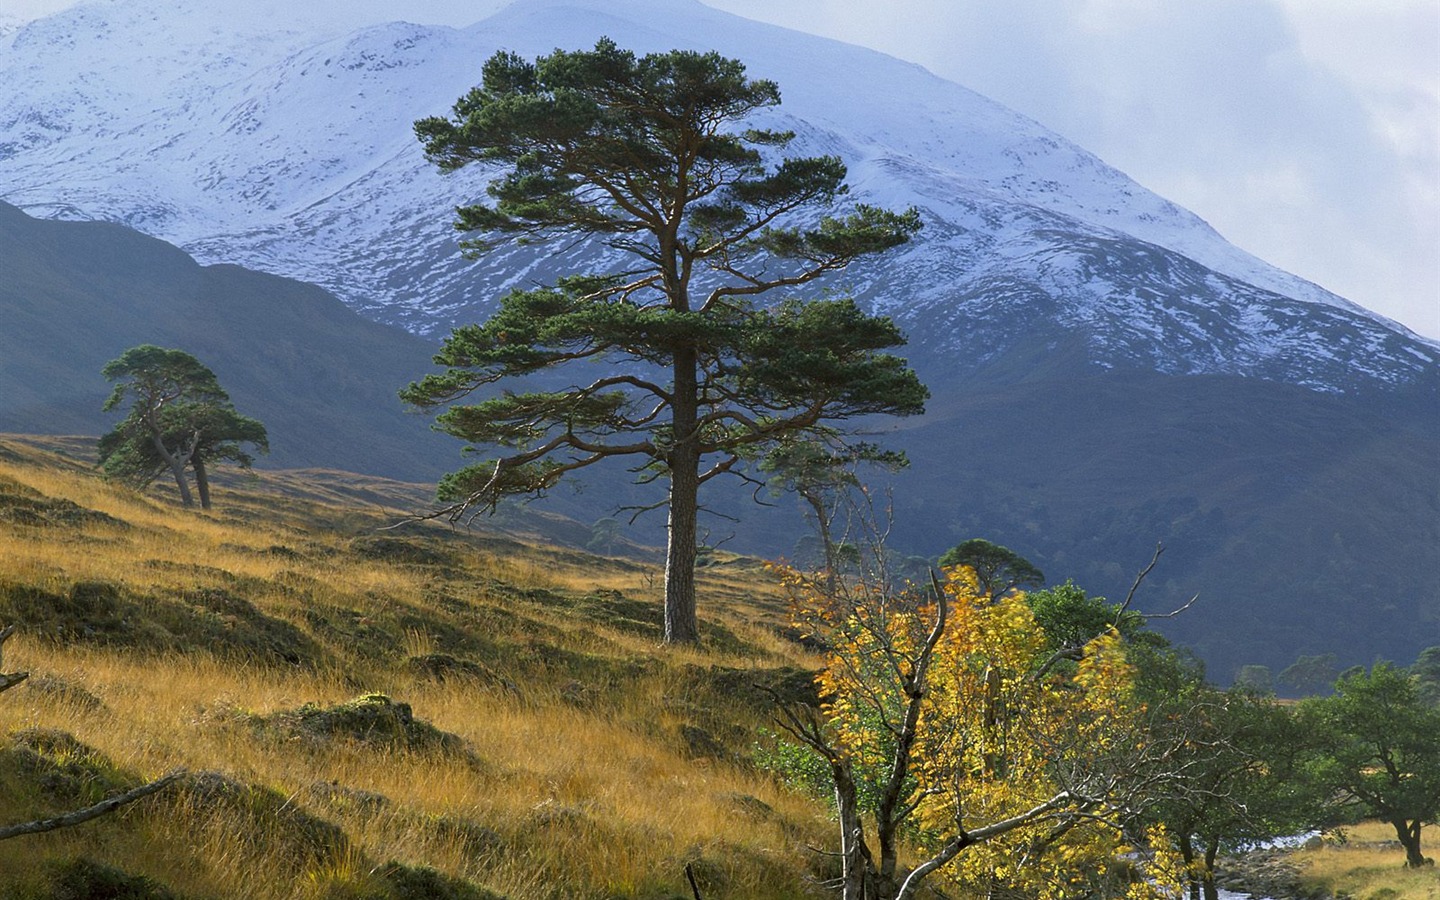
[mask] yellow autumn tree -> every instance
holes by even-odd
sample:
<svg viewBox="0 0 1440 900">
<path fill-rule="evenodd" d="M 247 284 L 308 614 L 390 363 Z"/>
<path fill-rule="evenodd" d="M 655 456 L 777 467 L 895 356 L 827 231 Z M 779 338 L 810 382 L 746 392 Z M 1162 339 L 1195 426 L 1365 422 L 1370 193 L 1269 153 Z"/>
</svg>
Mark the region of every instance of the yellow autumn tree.
<svg viewBox="0 0 1440 900">
<path fill-rule="evenodd" d="M 1048 652 L 1045 634 L 1019 592 L 991 598 L 979 590 L 973 570 L 962 567 L 926 589 L 897 591 L 863 583 L 833 592 L 795 572 L 786 573 L 797 622 L 831 648 L 818 680 L 824 702 L 820 709 L 787 707 L 779 715 L 780 726 L 814 756 L 833 788 L 840 828 L 841 893 L 844 900 L 905 900 L 932 876 L 987 897 L 1000 888 L 1043 900 L 1073 897 L 1160 898 L 1175 890 L 1176 874 L 1164 833 L 1151 832 L 1148 872 L 1122 860 L 1130 850 L 1124 827 L 1146 796 L 1166 783 L 1165 750 L 1148 739 L 1120 636 L 1112 630 L 1079 647 Z"/>
</svg>

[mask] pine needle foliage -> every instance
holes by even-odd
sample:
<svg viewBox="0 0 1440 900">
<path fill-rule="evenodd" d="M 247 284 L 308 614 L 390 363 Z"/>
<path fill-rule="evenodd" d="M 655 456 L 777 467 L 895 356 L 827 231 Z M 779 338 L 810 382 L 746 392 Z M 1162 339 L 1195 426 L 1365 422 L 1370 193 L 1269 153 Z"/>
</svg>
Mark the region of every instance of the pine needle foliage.
<svg viewBox="0 0 1440 900">
<path fill-rule="evenodd" d="M 644 478 L 668 480 L 669 536 L 666 577 L 666 642 L 696 641 L 694 572 L 699 487 L 717 477 L 740 472 L 773 445 L 831 429 L 836 421 L 877 413 L 919 414 L 928 394 L 904 360 L 885 352 L 905 342 L 893 321 L 866 313 L 849 298 L 803 298 L 794 292 L 862 257 L 905 244 L 921 225 L 916 210 L 896 212 L 858 204 L 830 216 L 847 191 L 845 166 L 838 157 L 780 157 L 794 134 L 743 127 L 748 116 L 781 102 L 775 82 L 747 78 L 742 63 L 716 54 L 683 51 L 637 56 L 606 39 L 590 50 L 555 52 L 531 62 L 504 51 L 485 62 L 482 83 L 457 102 L 451 117 L 424 118 L 414 126 L 429 158 L 446 172 L 477 162 L 500 167 L 486 201 L 459 208 L 456 228 L 478 236 L 463 244 L 476 256 L 506 242 L 591 238 L 610 248 L 611 268 L 564 277 L 550 286 L 510 293 L 490 321 L 456 328 L 435 360 L 444 368 L 401 391 L 403 399 L 424 408 L 443 407 L 497 383 L 554 370 L 575 373 L 577 361 L 604 362 L 607 374 L 579 376 L 565 387 L 501 393 L 440 413 L 437 427 L 475 446 L 502 449 L 500 454 L 451 474 L 440 489 L 456 518 L 492 508 L 506 495 L 541 495 L 569 473 L 613 457 L 627 457 Z"/>
</svg>

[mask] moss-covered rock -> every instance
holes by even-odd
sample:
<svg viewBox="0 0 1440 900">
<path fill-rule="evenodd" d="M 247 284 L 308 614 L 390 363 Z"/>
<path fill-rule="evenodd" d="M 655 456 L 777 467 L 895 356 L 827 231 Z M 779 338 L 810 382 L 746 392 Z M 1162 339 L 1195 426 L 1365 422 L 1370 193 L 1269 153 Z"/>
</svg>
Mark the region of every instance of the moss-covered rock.
<svg viewBox="0 0 1440 900">
<path fill-rule="evenodd" d="M 752 795 L 738 792 L 726 792 L 718 795 L 716 799 L 745 818 L 758 822 L 770 821 L 779 818 L 774 808 L 762 800 Z"/>
<path fill-rule="evenodd" d="M 524 818 L 522 828 L 525 833 L 530 834 L 543 830 L 550 830 L 575 832 L 585 827 L 590 821 L 590 815 L 582 805 L 562 804 L 550 798 L 534 806 Z"/>
<path fill-rule="evenodd" d="M 597 590 L 581 598 L 576 602 L 575 609 L 578 614 L 594 621 L 598 624 L 622 631 L 659 638 L 663 628 L 663 607 L 654 601 L 642 601 L 627 597 L 619 590 Z"/>
<path fill-rule="evenodd" d="M 358 814 L 363 817 L 373 816 L 392 806 L 391 798 L 377 792 L 347 786 L 333 782 L 318 782 L 310 786 L 307 792 L 310 797 L 337 812 Z"/>
<path fill-rule="evenodd" d="M 54 592 L 30 585 L 0 584 L 0 619 L 19 624 L 27 632 L 60 642 L 132 643 L 138 634 L 131 617 L 135 605 L 124 596 L 119 585 L 98 581 L 82 581 L 74 584 L 66 592 Z"/>
<path fill-rule="evenodd" d="M 678 728 L 681 747 L 686 756 L 692 759 L 728 760 L 731 755 L 727 747 L 708 731 L 692 724 L 682 724 Z"/>
<path fill-rule="evenodd" d="M 450 565 L 454 563 L 454 556 L 419 539 L 405 539 L 383 535 L 363 535 L 352 539 L 350 546 L 355 553 L 367 558 L 387 562 L 408 565 Z"/>
<path fill-rule="evenodd" d="M 67 704 L 74 708 L 85 711 L 95 711 L 105 708 L 101 699 L 82 686 L 57 676 L 46 674 L 33 674 L 24 684 L 24 691 L 46 698 L 50 702 Z"/>
<path fill-rule="evenodd" d="M 502 895 L 460 879 L 445 875 L 429 867 L 408 865 L 397 862 L 391 862 L 378 867 L 374 874 L 384 888 L 383 900 L 507 900 Z"/>
<path fill-rule="evenodd" d="M 466 682 L 500 689 L 518 697 L 522 693 L 514 681 L 499 674 L 485 665 L 468 660 L 463 660 L 446 653 L 430 653 L 407 658 L 404 664 L 406 670 L 416 677 L 441 683 L 452 681 Z"/>
<path fill-rule="evenodd" d="M 247 659 L 310 668 L 322 663 L 327 655 L 314 639 L 290 622 L 264 614 L 251 602 L 231 592 L 217 589 L 187 591 L 182 597 L 188 609 L 177 613 L 172 621 L 166 622 L 161 609 L 161 620 L 173 633 L 222 653 L 233 653 Z"/>
<path fill-rule="evenodd" d="M 259 663 L 311 667 L 322 664 L 328 655 L 309 635 L 289 622 L 264 614 L 248 600 L 229 591 L 217 589 L 191 590 L 174 597 L 140 595 L 121 584 L 103 581 L 78 581 L 64 591 L 50 591 L 35 586 L 0 583 L 0 621 L 17 623 L 28 633 L 59 644 L 86 643 L 154 651 L 203 651 Z"/>
<path fill-rule="evenodd" d="M 501 851 L 506 844 L 498 831 L 469 819 L 455 816 L 443 815 L 427 817 L 424 827 L 438 840 L 456 845 L 467 857 L 474 858 L 489 857 Z"/>
<path fill-rule="evenodd" d="M 283 711 L 258 720 L 264 726 L 283 733 L 316 741 L 347 740 L 384 747 L 425 751 L 458 752 L 463 750 L 464 742 L 459 736 L 439 729 L 415 717 L 410 704 L 393 700 L 385 694 L 370 693 L 345 703 L 324 707 L 311 703 L 292 711 Z"/>
<path fill-rule="evenodd" d="M 403 644 L 403 631 L 391 617 L 361 610 L 325 604 L 306 607 L 302 615 L 309 632 L 342 654 L 359 656 L 378 661 L 392 658 L 401 651 Z"/>
<path fill-rule="evenodd" d="M 128 528 L 128 524 L 105 513 L 80 506 L 69 500 L 48 497 L 27 486 L 8 478 L 0 478 L 0 521 L 22 526 L 52 528 L 77 527 L 85 525 L 103 525 L 118 528 Z"/>
<path fill-rule="evenodd" d="M 688 689 L 704 691 L 714 697 L 740 703 L 758 712 L 770 712 L 777 703 L 784 705 L 796 704 L 818 706 L 820 700 L 814 672 L 792 667 L 742 669 L 722 666 L 705 667 L 689 665 L 684 670 L 684 682 Z"/>
</svg>

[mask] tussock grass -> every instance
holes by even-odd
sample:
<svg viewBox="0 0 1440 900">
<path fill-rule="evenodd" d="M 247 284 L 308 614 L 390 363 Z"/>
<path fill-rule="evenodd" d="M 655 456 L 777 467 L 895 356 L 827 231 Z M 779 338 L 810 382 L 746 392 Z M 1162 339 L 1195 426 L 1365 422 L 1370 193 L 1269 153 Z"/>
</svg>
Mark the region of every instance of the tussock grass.
<svg viewBox="0 0 1440 900">
<path fill-rule="evenodd" d="M 830 824 L 812 799 L 791 794 L 746 762 L 766 709 L 738 683 L 786 676 L 815 662 L 775 632 L 784 612 L 765 573 L 728 557 L 702 574 L 703 649 L 660 649 L 659 572 L 635 561 L 597 558 L 504 535 L 420 525 L 376 533 L 396 518 L 373 505 L 352 504 L 332 475 L 310 491 L 242 482 L 217 490 L 217 511 L 206 515 L 107 484 L 80 463 L 0 439 L 0 514 L 8 497 L 75 505 L 66 521 L 0 517 L 0 619 L 22 628 L 6 647 L 6 668 L 31 671 L 32 681 L 0 697 L 0 735 L 39 727 L 65 731 L 134 782 L 179 767 L 211 775 L 82 827 L 17 839 L 0 856 L 0 897 L 48 898 L 54 865 L 81 857 L 153 879 L 184 897 L 243 897 L 264 900 L 400 897 L 398 886 L 448 878 L 502 898 L 688 898 L 685 865 L 695 870 L 708 899 L 816 897 L 809 873 L 818 861 L 805 847 L 828 844 Z M 409 705 L 415 719 L 462 739 L 464 753 L 330 732 L 317 736 L 272 726 L 308 704 L 331 708 L 372 691 Z M 13 821 L 70 808 L 8 751 L 0 751 L 0 819 Z M 453 660 L 454 678 L 411 663 L 439 655 Z M 374 497 L 406 495 L 371 480 L 361 489 Z"/>
</svg>

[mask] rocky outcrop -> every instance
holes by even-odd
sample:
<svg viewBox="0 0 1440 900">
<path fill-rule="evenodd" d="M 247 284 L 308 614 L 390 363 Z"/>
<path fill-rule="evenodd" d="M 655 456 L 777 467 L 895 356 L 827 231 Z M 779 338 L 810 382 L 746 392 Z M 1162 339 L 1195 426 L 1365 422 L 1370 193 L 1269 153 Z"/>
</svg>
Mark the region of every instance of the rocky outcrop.
<svg viewBox="0 0 1440 900">
<path fill-rule="evenodd" d="M 1336 900 L 1331 895 L 1321 890 L 1307 887 L 1301 880 L 1299 867 L 1293 860 L 1293 850 L 1281 849 L 1259 849 L 1223 859 L 1217 867 L 1216 883 L 1222 889 L 1256 898 L 1275 898 L 1279 900 Z"/>
</svg>

